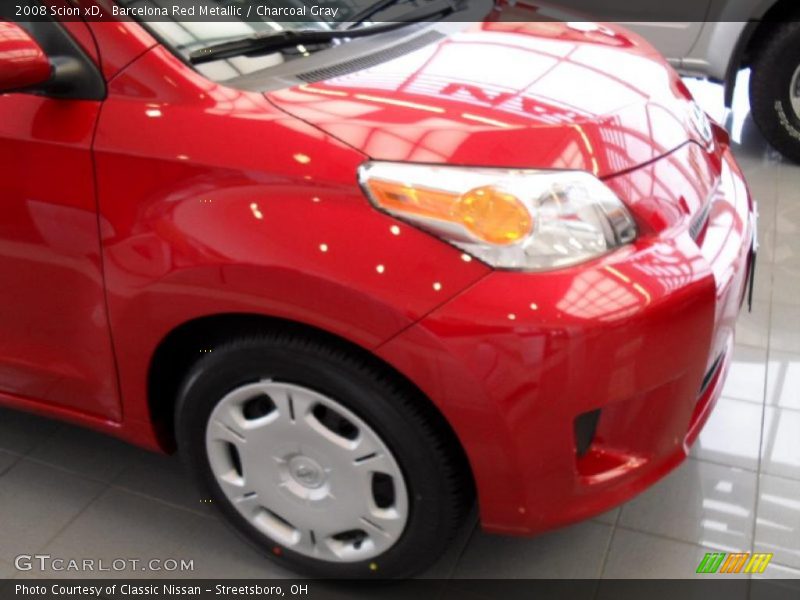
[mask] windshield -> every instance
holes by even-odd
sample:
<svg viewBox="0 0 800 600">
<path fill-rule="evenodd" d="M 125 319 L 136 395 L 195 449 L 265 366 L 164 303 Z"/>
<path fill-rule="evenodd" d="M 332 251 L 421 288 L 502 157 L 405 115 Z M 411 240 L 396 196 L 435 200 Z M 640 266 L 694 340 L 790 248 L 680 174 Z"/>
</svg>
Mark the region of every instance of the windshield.
<svg viewBox="0 0 800 600">
<path fill-rule="evenodd" d="M 153 20 L 142 19 L 142 23 L 176 53 L 188 61 L 190 54 L 194 51 L 210 45 L 244 38 L 257 34 L 273 33 L 290 30 L 327 30 L 343 27 L 366 8 L 375 4 L 378 0 L 315 0 L 314 4 L 301 0 L 273 0 L 266 4 L 274 18 L 266 15 L 251 15 L 251 19 L 208 22 L 165 19 Z M 203 75 L 215 81 L 223 81 L 282 64 L 288 61 L 302 58 L 331 46 L 327 44 L 315 47 L 293 46 L 263 56 L 253 57 L 241 56 L 195 66 Z M 359 26 L 367 26 L 373 22 L 388 21 L 416 8 L 429 4 L 433 0 L 396 0 L 371 16 Z M 126 8 L 157 8 L 169 4 L 158 0 L 117 0 L 117 4 Z M 223 7 L 229 5 L 229 0 L 197 0 L 196 4 L 211 7 Z M 318 14 L 310 14 L 312 5 Z M 333 44 L 346 43 L 337 39 Z"/>
</svg>

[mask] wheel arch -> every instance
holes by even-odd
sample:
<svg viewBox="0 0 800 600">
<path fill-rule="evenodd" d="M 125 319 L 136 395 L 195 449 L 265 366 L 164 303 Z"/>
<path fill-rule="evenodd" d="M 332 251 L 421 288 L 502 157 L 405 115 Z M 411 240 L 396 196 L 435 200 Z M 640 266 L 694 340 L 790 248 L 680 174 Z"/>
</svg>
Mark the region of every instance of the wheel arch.
<svg viewBox="0 0 800 600">
<path fill-rule="evenodd" d="M 413 399 L 451 446 L 474 493 L 475 485 L 472 469 L 466 452 L 459 436 L 436 404 L 409 379 L 387 362 L 368 350 L 346 339 L 313 326 L 285 319 L 250 313 L 221 313 L 192 319 L 173 328 L 159 343 L 150 360 L 147 377 L 147 400 L 151 423 L 159 444 L 164 451 L 173 452 L 176 448 L 174 413 L 180 387 L 187 373 L 204 352 L 210 352 L 218 345 L 236 338 L 256 334 L 280 333 L 312 338 L 356 356 L 372 368 L 390 378 Z"/>
</svg>

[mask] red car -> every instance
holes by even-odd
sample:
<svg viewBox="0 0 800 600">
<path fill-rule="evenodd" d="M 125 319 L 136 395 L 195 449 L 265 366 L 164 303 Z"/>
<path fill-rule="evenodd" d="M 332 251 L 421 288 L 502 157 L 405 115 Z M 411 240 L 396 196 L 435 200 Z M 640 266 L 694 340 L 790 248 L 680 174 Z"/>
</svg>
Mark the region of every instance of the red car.
<svg viewBox="0 0 800 600">
<path fill-rule="evenodd" d="M 674 71 L 646 42 L 618 27 L 586 23 L 516 22 L 501 10 L 483 22 L 461 22 L 453 4 L 433 1 L 391 22 L 349 15 L 350 28 L 273 21 L 205 23 L 151 19 L 57 20 L 0 24 L 0 199 L 0 404 L 71 421 L 153 450 L 182 453 L 208 497 L 243 535 L 286 566 L 320 575 L 405 577 L 429 565 L 443 551 L 476 500 L 486 531 L 528 535 L 596 515 L 640 493 L 684 460 L 720 393 L 731 353 L 734 328 L 752 267 L 754 206 L 723 130 L 708 121 Z"/>
</svg>

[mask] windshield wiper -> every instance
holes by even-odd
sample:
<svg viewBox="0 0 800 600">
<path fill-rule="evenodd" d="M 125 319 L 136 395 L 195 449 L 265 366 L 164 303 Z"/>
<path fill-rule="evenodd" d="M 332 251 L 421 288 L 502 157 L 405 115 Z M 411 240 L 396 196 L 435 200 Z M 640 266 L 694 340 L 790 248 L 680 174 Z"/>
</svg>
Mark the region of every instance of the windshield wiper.
<svg viewBox="0 0 800 600">
<path fill-rule="evenodd" d="M 437 0 L 427 5 L 401 15 L 393 22 L 347 30 L 309 30 L 273 32 L 258 34 L 241 39 L 212 45 L 193 51 L 189 56 L 189 61 L 195 65 L 238 56 L 259 56 L 297 45 L 309 45 L 329 43 L 336 39 L 346 38 L 350 39 L 373 35 L 394 30 L 414 23 L 446 17 L 458 10 L 458 4 L 450 0 Z"/>
<path fill-rule="evenodd" d="M 376 1 L 350 17 L 348 23 L 343 23 L 341 29 L 353 29 L 374 15 L 395 4 L 402 0 L 376 0 Z"/>
</svg>

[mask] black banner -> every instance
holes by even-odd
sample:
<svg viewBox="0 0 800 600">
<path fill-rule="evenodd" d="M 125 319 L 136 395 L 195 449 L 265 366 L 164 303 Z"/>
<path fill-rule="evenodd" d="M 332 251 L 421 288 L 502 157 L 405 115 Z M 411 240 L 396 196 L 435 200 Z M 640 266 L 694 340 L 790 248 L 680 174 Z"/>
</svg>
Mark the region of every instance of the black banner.
<svg viewBox="0 0 800 600">
<path fill-rule="evenodd" d="M 556 20 L 581 21 L 652 22 L 748 21 L 767 20 L 782 21 L 796 19 L 797 13 L 784 10 L 786 3 L 775 0 L 757 0 L 750 2 L 734 0 L 567 0 L 398 0 L 384 8 L 375 18 L 386 21 L 401 20 L 404 13 L 435 3 L 452 5 L 456 10 L 448 19 L 466 22 L 490 20 L 515 21 L 543 21 Z M 375 4 L 378 0 L 1 0 L 0 5 L 0 19 L 23 21 L 62 20 L 110 21 L 132 19 L 149 22 L 166 21 L 195 22 L 274 21 L 280 22 L 337 23 L 347 22 Z"/>
<path fill-rule="evenodd" d="M 392 582 L 310 580 L 139 580 L 0 580 L 0 597 L 4 600 L 27 598 L 33 600 L 74 600 L 92 598 L 118 600 L 135 598 L 162 599 L 184 598 L 192 600 L 211 599 L 229 600 L 240 598 L 293 598 L 315 600 L 371 599 L 382 600 L 420 600 L 431 598 L 446 600 L 626 600 L 796 600 L 800 595 L 800 580 L 750 580 L 746 578 L 726 579 L 711 575 L 708 579 L 688 580 L 448 580 L 435 579 Z"/>
</svg>

